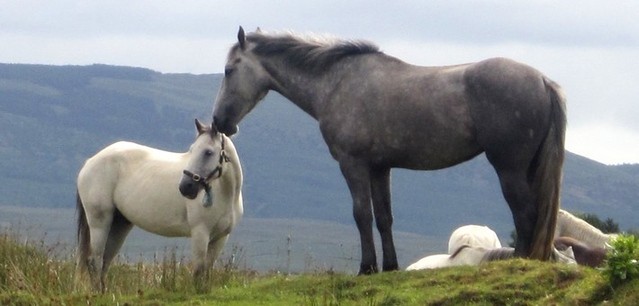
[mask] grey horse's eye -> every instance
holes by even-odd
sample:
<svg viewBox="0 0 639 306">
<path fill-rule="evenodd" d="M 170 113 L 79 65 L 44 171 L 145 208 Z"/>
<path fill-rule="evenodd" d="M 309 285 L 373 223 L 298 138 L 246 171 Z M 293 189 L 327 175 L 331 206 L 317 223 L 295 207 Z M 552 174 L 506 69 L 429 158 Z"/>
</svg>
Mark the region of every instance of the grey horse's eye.
<svg viewBox="0 0 639 306">
<path fill-rule="evenodd" d="M 233 67 L 225 67 L 224 73 L 226 78 L 227 77 L 228 77 L 233 73 L 234 69 Z"/>
<path fill-rule="evenodd" d="M 213 155 L 214 152 L 211 150 L 206 150 L 204 153 L 204 155 L 208 157 Z"/>
</svg>

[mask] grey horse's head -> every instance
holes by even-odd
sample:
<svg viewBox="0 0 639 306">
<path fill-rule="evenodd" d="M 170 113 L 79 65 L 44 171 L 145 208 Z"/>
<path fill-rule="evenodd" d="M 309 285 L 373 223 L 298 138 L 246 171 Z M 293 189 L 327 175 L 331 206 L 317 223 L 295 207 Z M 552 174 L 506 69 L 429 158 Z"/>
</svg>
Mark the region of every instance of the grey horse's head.
<svg viewBox="0 0 639 306">
<path fill-rule="evenodd" d="M 224 77 L 219 91 L 216 98 L 213 115 L 213 125 L 221 132 L 228 135 L 232 135 L 236 133 L 238 129 L 237 125 L 242 118 L 255 107 L 255 106 L 268 92 L 271 87 L 272 79 L 268 73 L 253 54 L 249 43 L 243 29 L 240 27 L 237 38 L 238 42 L 230 49 L 224 71 Z"/>
</svg>

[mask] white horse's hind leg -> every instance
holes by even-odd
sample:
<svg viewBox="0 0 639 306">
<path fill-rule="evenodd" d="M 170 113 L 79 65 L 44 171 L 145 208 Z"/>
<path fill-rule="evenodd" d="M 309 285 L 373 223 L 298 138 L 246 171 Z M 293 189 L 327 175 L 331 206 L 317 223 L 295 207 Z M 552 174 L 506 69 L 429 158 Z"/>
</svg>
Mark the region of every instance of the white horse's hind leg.
<svg viewBox="0 0 639 306">
<path fill-rule="evenodd" d="M 91 216 L 87 216 L 90 230 L 90 254 L 87 261 L 87 265 L 92 282 L 93 288 L 98 290 L 104 293 L 105 288 L 105 284 L 103 271 L 104 267 L 104 252 L 108 239 L 113 217 L 112 212 L 104 212 L 98 213 L 91 213 Z"/>
</svg>

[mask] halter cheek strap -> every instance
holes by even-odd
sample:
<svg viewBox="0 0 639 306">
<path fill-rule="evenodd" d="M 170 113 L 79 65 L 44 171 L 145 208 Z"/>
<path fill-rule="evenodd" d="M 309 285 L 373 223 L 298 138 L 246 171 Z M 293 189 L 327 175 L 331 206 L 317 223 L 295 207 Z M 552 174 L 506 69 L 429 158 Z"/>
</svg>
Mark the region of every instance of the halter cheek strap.
<svg viewBox="0 0 639 306">
<path fill-rule="evenodd" d="M 225 139 L 223 135 L 222 136 L 221 149 L 220 153 L 219 164 L 208 176 L 204 177 L 196 173 L 194 173 L 188 170 L 183 170 L 183 174 L 187 176 L 197 183 L 201 185 L 205 192 L 205 195 L 202 201 L 204 207 L 210 207 L 213 203 L 213 195 L 211 192 L 211 187 L 208 183 L 209 180 L 220 178 L 223 173 L 223 163 L 231 161 L 225 152 Z"/>
</svg>

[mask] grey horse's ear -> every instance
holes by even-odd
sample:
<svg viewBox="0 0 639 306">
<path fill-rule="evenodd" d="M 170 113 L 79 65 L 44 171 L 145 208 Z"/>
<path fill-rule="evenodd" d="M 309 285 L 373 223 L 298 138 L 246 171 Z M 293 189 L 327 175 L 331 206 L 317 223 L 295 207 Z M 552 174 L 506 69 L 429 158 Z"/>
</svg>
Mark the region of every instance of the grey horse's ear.
<svg viewBox="0 0 639 306">
<path fill-rule="evenodd" d="M 258 33 L 262 33 L 262 31 L 260 27 L 257 27 L 256 31 L 254 32 Z"/>
<path fill-rule="evenodd" d="M 204 125 L 196 118 L 195 120 L 195 124 L 198 135 L 198 136 L 206 132 L 206 126 Z"/>
<path fill-rule="evenodd" d="M 242 50 L 245 50 L 246 43 L 246 39 L 244 30 L 241 25 L 239 28 L 238 34 L 237 36 L 239 45 Z"/>
</svg>

